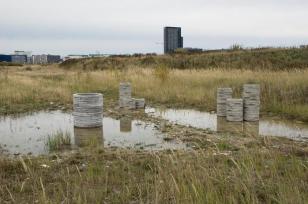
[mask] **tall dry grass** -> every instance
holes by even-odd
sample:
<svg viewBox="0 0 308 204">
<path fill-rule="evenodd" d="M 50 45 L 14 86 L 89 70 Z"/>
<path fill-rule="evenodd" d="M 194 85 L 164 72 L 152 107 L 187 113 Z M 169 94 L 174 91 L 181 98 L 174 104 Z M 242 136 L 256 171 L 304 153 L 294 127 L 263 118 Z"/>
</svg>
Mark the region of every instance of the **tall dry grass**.
<svg viewBox="0 0 308 204">
<path fill-rule="evenodd" d="M 17 112 L 23 109 L 32 109 L 44 107 L 51 102 L 55 102 L 69 106 L 72 102 L 72 94 L 76 92 L 102 92 L 105 96 L 105 101 L 116 101 L 118 94 L 118 84 L 122 81 L 128 81 L 132 83 L 133 87 L 133 94 L 138 97 L 143 97 L 153 103 L 162 103 L 177 107 L 182 106 L 210 110 L 215 110 L 216 106 L 216 89 L 219 87 L 233 87 L 235 97 L 241 97 L 241 91 L 243 83 L 260 83 L 262 91 L 261 97 L 262 103 L 262 111 L 275 113 L 299 119 L 308 120 L 307 89 L 308 91 L 308 70 L 282 71 L 223 70 L 225 69 L 199 70 L 180 70 L 164 68 L 154 69 L 147 69 L 136 67 L 129 67 L 131 68 L 120 70 L 111 70 L 84 72 L 79 70 L 73 71 L 67 71 L 55 68 L 43 68 L 29 72 L 17 70 L 9 72 L 6 77 L 0 76 L 0 107 L 2 113 Z"/>
<path fill-rule="evenodd" d="M 230 154 L 221 154 L 205 150 L 182 152 L 145 153 L 119 150 L 111 153 L 107 150 L 96 150 L 90 154 L 78 153 L 69 157 L 33 158 L 20 158 L 20 161 L 4 159 L 0 159 L 0 203 L 30 203 L 34 202 L 43 203 L 306 203 L 308 199 L 308 187 L 307 162 L 301 158 L 284 154 L 270 149 L 264 148 L 237 152 Z"/>
</svg>

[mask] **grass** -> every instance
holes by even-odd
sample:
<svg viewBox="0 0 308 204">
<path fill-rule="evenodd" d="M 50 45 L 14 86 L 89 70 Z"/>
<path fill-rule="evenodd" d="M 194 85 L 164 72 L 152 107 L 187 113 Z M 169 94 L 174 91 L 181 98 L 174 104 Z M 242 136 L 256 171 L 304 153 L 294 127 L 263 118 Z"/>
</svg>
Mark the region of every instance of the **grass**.
<svg viewBox="0 0 308 204">
<path fill-rule="evenodd" d="M 151 153 L 120 150 L 113 152 L 109 150 L 97 149 L 90 153 L 80 152 L 67 157 L 61 156 L 46 158 L 20 158 L 20 161 L 5 159 L 0 159 L 0 177 L 1 181 L 0 188 L 0 202 L 30 203 L 34 202 L 43 203 L 304 203 L 308 202 L 308 169 L 307 160 L 293 155 L 289 155 L 268 147 L 254 148 L 228 154 L 221 152 L 213 152 L 206 150 L 201 150 L 186 152 L 156 152 Z M 44 168 L 42 164 L 49 166 Z"/>
<path fill-rule="evenodd" d="M 96 130 L 89 136 L 93 142 L 87 143 L 83 139 L 84 134 L 82 130 L 75 130 L 75 141 L 77 145 L 89 147 L 76 150 L 70 154 L 56 153 L 66 144 L 70 144 L 70 137 L 65 133 L 59 132 L 49 138 L 46 145 L 54 153 L 48 156 L 36 157 L 27 156 L 11 159 L 0 155 L 0 203 L 209 203 L 308 203 L 308 151 L 307 143 L 292 141 L 285 139 L 256 137 L 236 134 L 217 135 L 206 131 L 185 129 L 175 126 L 170 134 L 177 132 L 176 136 L 196 147 L 194 150 L 153 152 L 104 148 L 99 145 L 102 133 Z M 99 92 L 104 94 L 104 108 L 108 109 L 116 103 L 118 96 L 118 86 L 120 81 L 128 81 L 133 84 L 133 96 L 146 98 L 147 102 L 154 104 L 164 104 L 173 107 L 197 108 L 210 111 L 216 108 L 216 88 L 230 86 L 235 90 L 234 96 L 239 98 L 243 83 L 260 83 L 262 90 L 262 113 L 268 115 L 272 113 L 301 120 L 308 121 L 308 107 L 307 103 L 308 89 L 308 67 L 303 59 L 297 69 L 288 64 L 283 70 L 265 69 L 269 64 L 257 69 L 239 69 L 232 65 L 231 69 L 224 67 L 208 67 L 199 69 L 171 69 L 177 62 L 182 66 L 183 61 L 176 62 L 178 56 L 168 56 L 148 58 L 119 58 L 98 59 L 68 62 L 61 67 L 51 66 L 12 67 L 0 69 L 0 115 L 48 108 L 71 107 L 73 92 Z M 175 64 L 162 63 L 152 66 L 165 58 Z M 201 55 L 191 55 L 206 61 Z M 192 66 L 185 59 L 185 67 Z M 218 55 L 222 53 L 210 53 L 208 56 Z M 236 52 L 229 54 L 238 56 Z M 222 58 L 221 64 L 227 58 Z M 254 61 L 251 66 L 258 61 Z"/>
<path fill-rule="evenodd" d="M 262 91 L 261 97 L 262 105 L 261 109 L 264 114 L 274 114 L 304 121 L 308 121 L 308 107 L 307 103 L 308 97 L 308 69 L 288 71 L 236 70 L 215 69 L 207 70 L 198 70 L 194 69 L 186 70 L 171 69 L 164 66 L 156 69 L 152 68 L 130 67 L 126 69 L 116 70 L 91 71 L 71 70 L 66 70 L 55 67 L 41 67 L 37 66 L 30 72 L 20 68 L 11 69 L 7 72 L 1 72 L 0 81 L 0 113 L 5 114 L 35 110 L 49 107 L 51 102 L 55 106 L 63 106 L 71 108 L 72 100 L 72 94 L 76 92 L 99 92 L 104 94 L 104 101 L 107 106 L 112 103 L 117 101 L 118 93 L 118 84 L 122 81 L 130 81 L 133 86 L 133 95 L 146 98 L 147 102 L 159 104 L 166 104 L 173 107 L 191 107 L 199 109 L 212 111 L 216 109 L 216 89 L 219 87 L 232 87 L 234 90 L 234 97 L 241 97 L 241 91 L 243 83 L 260 83 Z"/>
<path fill-rule="evenodd" d="M 153 55 L 141 56 L 136 55 L 128 56 L 117 56 L 101 58 L 76 60 L 76 59 L 66 61 L 60 66 L 67 69 L 75 69 L 77 68 L 85 70 L 121 69 L 133 66 L 151 67 L 156 66 L 165 66 L 180 69 L 214 69 L 221 68 L 229 70 L 240 69 L 281 71 L 282 70 L 304 69 L 308 67 L 308 47 L 298 48 L 278 48 L 256 49 L 241 49 L 235 47 L 235 49 L 225 50 L 207 51 L 203 53 L 193 54 L 178 54 L 158 56 Z"/>
<path fill-rule="evenodd" d="M 48 136 L 47 138 L 46 145 L 48 148 L 50 152 L 57 151 L 61 150 L 71 145 L 71 137 L 69 133 L 68 132 L 64 133 L 61 131 L 59 131 L 54 134 Z"/>
<path fill-rule="evenodd" d="M 23 64 L 10 62 L 4 62 L 0 61 L 0 68 L 4 66 L 23 66 Z"/>
</svg>

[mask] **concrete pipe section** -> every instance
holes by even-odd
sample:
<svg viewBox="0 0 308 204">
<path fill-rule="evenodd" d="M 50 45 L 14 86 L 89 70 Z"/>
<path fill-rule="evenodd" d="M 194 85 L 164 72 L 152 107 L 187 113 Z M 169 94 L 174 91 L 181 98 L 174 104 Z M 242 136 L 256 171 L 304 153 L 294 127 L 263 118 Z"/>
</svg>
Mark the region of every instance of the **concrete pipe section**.
<svg viewBox="0 0 308 204">
<path fill-rule="evenodd" d="M 258 84 L 245 84 L 243 87 L 243 93 L 244 113 L 244 120 L 250 122 L 259 121 L 260 103 L 260 85 Z"/>
<path fill-rule="evenodd" d="M 233 99 L 227 99 L 227 121 L 232 122 L 242 122 L 243 120 L 243 100 L 241 99 L 235 99 L 231 98 Z"/>
<path fill-rule="evenodd" d="M 73 105 L 74 109 L 73 113 L 74 119 L 74 126 L 80 128 L 90 128 L 101 127 L 102 125 L 103 102 L 103 95 L 99 93 L 78 93 L 73 95 Z"/>
<path fill-rule="evenodd" d="M 226 116 L 226 112 L 227 100 L 228 99 L 232 98 L 232 88 L 218 88 L 217 91 L 217 115 L 221 117 L 225 117 Z"/>
</svg>

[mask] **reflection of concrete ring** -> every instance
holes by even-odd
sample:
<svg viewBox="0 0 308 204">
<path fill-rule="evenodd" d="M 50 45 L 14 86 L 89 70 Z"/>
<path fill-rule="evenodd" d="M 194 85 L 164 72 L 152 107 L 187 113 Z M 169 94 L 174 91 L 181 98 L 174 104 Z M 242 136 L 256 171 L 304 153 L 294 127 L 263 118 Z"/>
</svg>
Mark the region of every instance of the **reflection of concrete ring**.
<svg viewBox="0 0 308 204">
<path fill-rule="evenodd" d="M 99 127 L 101 128 L 74 128 L 75 143 L 78 147 L 93 146 L 98 146 L 102 144 L 103 144 L 103 127 Z"/>
<path fill-rule="evenodd" d="M 127 117 L 124 117 L 120 119 L 120 131 L 123 132 L 131 132 L 132 130 L 132 119 Z"/>
<path fill-rule="evenodd" d="M 99 93 L 79 93 L 73 95 L 74 113 L 73 111 L 74 121 L 74 126 L 76 127 L 85 128 L 100 127 L 102 126 L 102 122 L 103 100 L 103 95 Z"/>
<path fill-rule="evenodd" d="M 243 132 L 243 123 L 241 122 L 228 122 L 225 117 L 217 117 L 217 132 L 226 133 L 231 133 L 242 134 Z"/>
<path fill-rule="evenodd" d="M 244 131 L 245 135 L 249 136 L 253 136 L 254 137 L 259 136 L 259 122 L 245 122 L 244 125 Z"/>
</svg>

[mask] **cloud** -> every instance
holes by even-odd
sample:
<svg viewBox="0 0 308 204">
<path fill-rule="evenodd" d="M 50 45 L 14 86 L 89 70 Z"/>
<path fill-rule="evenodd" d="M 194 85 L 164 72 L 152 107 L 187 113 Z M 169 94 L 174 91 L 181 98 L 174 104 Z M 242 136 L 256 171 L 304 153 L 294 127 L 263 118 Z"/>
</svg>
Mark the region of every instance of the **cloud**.
<svg viewBox="0 0 308 204">
<path fill-rule="evenodd" d="M 156 42 L 162 42 L 162 28 L 166 25 L 179 26 L 183 27 L 184 42 L 185 46 L 194 46 L 208 48 L 228 47 L 232 42 L 239 41 L 252 46 L 257 46 L 261 44 L 272 45 L 296 45 L 300 43 L 308 43 L 308 24 L 307 20 L 308 16 L 307 8 L 308 2 L 303 0 L 254 0 L 250 1 L 238 0 L 218 0 L 214 1 L 204 0 L 192 0 L 188 1 L 180 0 L 115 0 L 111 1 L 103 0 L 52 0 L 12 0 L 1 2 L 0 13 L 0 39 L 1 43 L 0 52 L 7 52 L 21 47 L 25 49 L 49 52 L 56 51 L 61 53 L 80 52 L 82 48 L 86 51 L 99 49 L 108 52 L 141 52 L 150 51 L 161 52 L 162 48 L 158 46 Z"/>
</svg>

